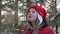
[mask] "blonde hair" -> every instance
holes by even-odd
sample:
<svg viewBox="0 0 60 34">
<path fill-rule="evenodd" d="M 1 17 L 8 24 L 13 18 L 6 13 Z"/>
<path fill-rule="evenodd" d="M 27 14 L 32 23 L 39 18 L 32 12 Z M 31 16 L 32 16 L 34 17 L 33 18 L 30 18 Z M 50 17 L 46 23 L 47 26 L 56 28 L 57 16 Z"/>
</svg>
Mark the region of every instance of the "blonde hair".
<svg viewBox="0 0 60 34">
<path fill-rule="evenodd" d="M 35 22 L 34 20 L 35 26 L 34 25 L 33 27 L 31 22 L 27 20 L 28 25 L 27 26 L 27 30 L 31 28 L 34 29 L 30 32 L 33 34 L 38 34 L 39 28 L 40 28 L 39 24 L 39 20 L 37 18 Z M 36 28 L 33 28 L 34 27 Z"/>
</svg>

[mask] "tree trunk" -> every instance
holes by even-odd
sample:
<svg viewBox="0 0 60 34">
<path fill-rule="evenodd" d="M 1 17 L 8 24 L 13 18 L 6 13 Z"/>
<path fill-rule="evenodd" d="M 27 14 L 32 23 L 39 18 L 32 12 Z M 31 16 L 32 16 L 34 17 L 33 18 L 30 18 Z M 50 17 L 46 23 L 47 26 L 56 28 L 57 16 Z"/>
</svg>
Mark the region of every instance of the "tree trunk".
<svg viewBox="0 0 60 34">
<path fill-rule="evenodd" d="M 0 34 L 1 34 L 1 12 L 2 4 L 2 0 L 0 0 Z"/>
<path fill-rule="evenodd" d="M 56 21 L 56 34 L 58 34 L 58 25 Z M 56 9 L 57 3 L 56 5 L 57 1 L 58 0 L 55 0 L 55 12 L 57 12 L 57 7 Z M 56 20 L 57 22 L 57 17 Z"/>
<path fill-rule="evenodd" d="M 17 28 L 18 22 L 18 8 L 15 8 L 15 28 Z M 18 0 L 16 0 L 15 4 L 16 4 L 17 7 L 18 5 Z"/>
<path fill-rule="evenodd" d="M 18 23 L 18 8 L 15 8 L 15 29 L 17 29 Z M 18 6 L 18 0 L 15 0 L 15 5 Z M 18 34 L 16 30 L 14 30 L 14 34 Z"/>
</svg>

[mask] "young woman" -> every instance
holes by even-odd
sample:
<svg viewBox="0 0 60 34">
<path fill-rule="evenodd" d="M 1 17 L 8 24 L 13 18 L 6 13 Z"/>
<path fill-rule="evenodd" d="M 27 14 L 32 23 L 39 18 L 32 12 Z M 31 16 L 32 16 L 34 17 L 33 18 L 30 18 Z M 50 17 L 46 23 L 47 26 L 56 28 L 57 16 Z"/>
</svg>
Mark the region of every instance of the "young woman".
<svg viewBox="0 0 60 34">
<path fill-rule="evenodd" d="M 29 7 L 27 11 L 27 22 L 28 24 L 27 29 L 24 34 L 54 34 L 53 30 L 48 27 L 46 20 L 46 13 L 45 9 L 41 7 L 36 5 L 33 5 Z"/>
</svg>

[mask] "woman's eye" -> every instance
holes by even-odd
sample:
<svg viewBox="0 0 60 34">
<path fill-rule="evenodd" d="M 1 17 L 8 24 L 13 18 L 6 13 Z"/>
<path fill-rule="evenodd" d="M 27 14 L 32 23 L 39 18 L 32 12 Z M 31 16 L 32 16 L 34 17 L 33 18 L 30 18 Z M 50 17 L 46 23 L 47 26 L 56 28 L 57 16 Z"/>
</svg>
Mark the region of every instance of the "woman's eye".
<svg viewBox="0 0 60 34">
<path fill-rule="evenodd" d="M 28 13 L 35 13 L 35 11 L 28 11 Z"/>
<path fill-rule="evenodd" d="M 35 13 L 35 11 L 32 11 L 32 13 Z"/>
</svg>

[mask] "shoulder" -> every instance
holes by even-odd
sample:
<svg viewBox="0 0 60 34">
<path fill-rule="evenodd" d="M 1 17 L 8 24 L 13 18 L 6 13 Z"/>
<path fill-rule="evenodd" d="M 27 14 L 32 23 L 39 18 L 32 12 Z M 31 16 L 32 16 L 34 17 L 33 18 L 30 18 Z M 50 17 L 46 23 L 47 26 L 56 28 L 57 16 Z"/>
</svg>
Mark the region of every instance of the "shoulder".
<svg viewBox="0 0 60 34">
<path fill-rule="evenodd" d="M 52 29 L 48 27 L 45 27 L 41 29 L 38 31 L 41 33 L 51 34 L 55 34 L 54 33 Z"/>
<path fill-rule="evenodd" d="M 44 27 L 43 29 L 42 27 L 42 30 L 47 31 L 54 31 L 52 29 L 48 27 Z"/>
</svg>

